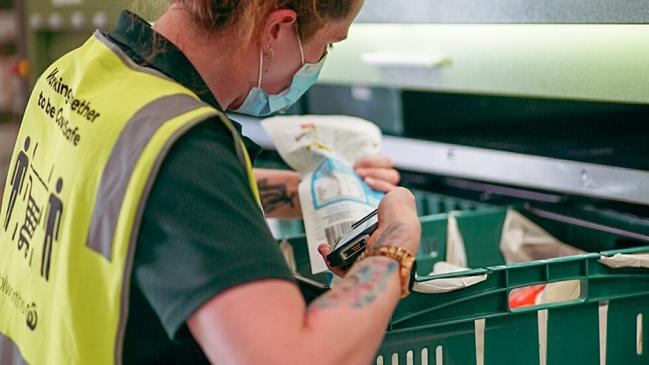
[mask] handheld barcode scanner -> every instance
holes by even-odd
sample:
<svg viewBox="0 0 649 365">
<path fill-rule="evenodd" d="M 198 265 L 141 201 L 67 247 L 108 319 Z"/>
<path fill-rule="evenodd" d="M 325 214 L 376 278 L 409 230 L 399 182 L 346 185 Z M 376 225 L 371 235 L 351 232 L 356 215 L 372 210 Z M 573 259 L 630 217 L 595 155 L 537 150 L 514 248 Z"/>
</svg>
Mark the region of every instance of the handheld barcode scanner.
<svg viewBox="0 0 649 365">
<path fill-rule="evenodd" d="M 367 241 L 371 235 L 378 227 L 378 210 L 375 210 L 359 221 L 353 224 L 351 230 L 344 234 L 335 244 L 332 249 L 332 252 L 327 255 L 327 259 L 331 267 L 345 268 L 353 264 L 356 259 L 365 249 L 367 245 Z"/>
</svg>

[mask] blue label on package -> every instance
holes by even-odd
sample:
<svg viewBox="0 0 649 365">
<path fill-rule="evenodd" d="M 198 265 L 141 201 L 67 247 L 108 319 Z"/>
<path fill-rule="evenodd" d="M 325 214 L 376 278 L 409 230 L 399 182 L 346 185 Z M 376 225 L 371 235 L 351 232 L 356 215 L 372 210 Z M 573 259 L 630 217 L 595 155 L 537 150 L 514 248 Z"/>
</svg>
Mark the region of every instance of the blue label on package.
<svg viewBox="0 0 649 365">
<path fill-rule="evenodd" d="M 321 209 L 336 203 L 349 201 L 364 204 L 374 208 L 378 206 L 384 194 L 371 190 L 369 186 L 362 180 L 350 166 L 338 160 L 330 158 L 325 158 L 316 170 L 313 172 L 311 185 L 314 208 Z"/>
</svg>

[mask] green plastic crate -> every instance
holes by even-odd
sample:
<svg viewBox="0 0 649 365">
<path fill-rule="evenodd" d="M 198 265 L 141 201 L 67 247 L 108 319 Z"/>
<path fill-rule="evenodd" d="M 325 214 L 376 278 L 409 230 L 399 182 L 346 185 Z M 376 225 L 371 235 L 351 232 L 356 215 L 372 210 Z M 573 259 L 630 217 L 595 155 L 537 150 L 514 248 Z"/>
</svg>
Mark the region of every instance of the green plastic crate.
<svg viewBox="0 0 649 365">
<path fill-rule="evenodd" d="M 488 274 L 487 280 L 471 287 L 448 293 L 435 295 L 415 293 L 400 303 L 391 321 L 389 330 L 375 362 L 384 365 L 423 364 L 437 365 L 446 364 L 486 365 L 507 364 L 601 364 L 599 356 L 606 357 L 606 364 L 649 364 L 649 269 L 612 269 L 598 262 L 601 255 L 611 256 L 617 253 L 649 252 L 649 246 L 511 265 L 505 265 L 499 250 L 500 236 L 507 211 L 506 207 L 459 213 L 455 216 L 466 247 L 468 265 L 474 269 L 468 272 L 419 277 L 418 282 L 442 278 Z M 509 306 L 509 293 L 514 289 L 533 285 L 579 279 L 582 284 L 581 297 L 577 300 L 512 310 Z M 426 256 L 420 252 L 418 274 L 430 272 L 434 263 L 445 259 L 445 251 L 447 215 L 422 218 L 422 244 L 428 240 L 437 250 Z M 594 238 L 587 248 L 598 253 L 597 234 L 584 228 L 569 230 L 571 237 L 580 232 Z M 606 321 L 605 347 L 600 348 L 600 321 Z M 608 250 L 614 241 L 607 236 L 602 236 L 601 249 Z M 539 337 L 544 331 L 547 335 L 545 349 L 539 347 Z M 600 315 L 600 308 L 608 313 Z M 484 348 L 481 356 L 477 348 Z"/>
<path fill-rule="evenodd" d="M 454 213 L 466 247 L 468 266 L 476 269 L 467 272 L 428 276 L 434 264 L 445 259 L 446 249 L 447 214 L 439 214 L 422 218 L 422 240 L 418 260 L 418 281 L 487 274 L 487 280 L 471 287 L 448 293 L 435 295 L 415 293 L 400 303 L 392 319 L 384 341 L 377 355 L 376 365 L 428 365 L 457 364 L 466 365 L 535 364 L 601 364 L 600 355 L 606 358 L 606 364 L 649 364 L 649 269 L 611 269 L 598 262 L 601 255 L 611 256 L 617 253 L 649 252 L 649 246 L 511 265 L 505 265 L 499 247 L 501 232 L 508 208 L 488 208 Z M 513 289 L 565 280 L 579 280 L 583 283 L 579 300 L 513 310 L 509 308 L 509 294 Z M 581 242 L 579 235 L 590 238 L 587 245 L 576 245 L 594 252 L 606 251 L 614 246 L 615 240 L 608 235 L 600 235 L 585 228 L 557 227 L 561 224 L 538 221 L 545 229 L 551 228 Z M 327 280 L 323 275 L 311 275 L 304 237 L 288 239 L 294 247 L 299 272 L 315 280 Z M 600 323 L 605 319 L 607 324 L 604 351 L 600 346 Z M 547 339 L 545 349 L 539 347 L 540 330 L 545 329 Z M 478 347 L 483 348 L 482 356 L 478 356 Z M 607 315 L 599 315 L 602 309 L 606 309 Z M 560 236 L 567 243 L 573 243 Z"/>
</svg>

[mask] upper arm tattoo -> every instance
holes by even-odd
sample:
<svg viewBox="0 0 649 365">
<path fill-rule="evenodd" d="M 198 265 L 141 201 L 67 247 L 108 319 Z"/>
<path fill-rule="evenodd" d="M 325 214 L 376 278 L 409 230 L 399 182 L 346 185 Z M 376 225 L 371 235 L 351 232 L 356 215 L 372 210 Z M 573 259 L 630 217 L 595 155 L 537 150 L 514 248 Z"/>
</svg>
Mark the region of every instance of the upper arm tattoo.
<svg viewBox="0 0 649 365">
<path fill-rule="evenodd" d="M 296 205 L 295 199 L 297 195 L 297 192 L 293 192 L 289 194 L 287 185 L 283 184 L 269 184 L 269 180 L 265 178 L 258 180 L 258 185 L 264 210 L 268 213 L 287 205 L 292 208 Z"/>
</svg>

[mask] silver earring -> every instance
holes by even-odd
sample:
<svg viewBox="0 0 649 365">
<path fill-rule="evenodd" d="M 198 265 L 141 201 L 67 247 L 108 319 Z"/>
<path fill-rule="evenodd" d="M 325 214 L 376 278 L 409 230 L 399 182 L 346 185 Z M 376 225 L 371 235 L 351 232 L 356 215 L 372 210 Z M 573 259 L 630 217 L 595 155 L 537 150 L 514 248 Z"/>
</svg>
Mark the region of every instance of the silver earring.
<svg viewBox="0 0 649 365">
<path fill-rule="evenodd" d="M 270 58 L 271 60 L 274 56 L 274 52 L 272 48 L 269 43 L 266 48 L 266 57 Z"/>
</svg>

